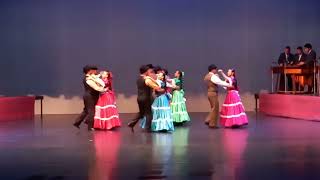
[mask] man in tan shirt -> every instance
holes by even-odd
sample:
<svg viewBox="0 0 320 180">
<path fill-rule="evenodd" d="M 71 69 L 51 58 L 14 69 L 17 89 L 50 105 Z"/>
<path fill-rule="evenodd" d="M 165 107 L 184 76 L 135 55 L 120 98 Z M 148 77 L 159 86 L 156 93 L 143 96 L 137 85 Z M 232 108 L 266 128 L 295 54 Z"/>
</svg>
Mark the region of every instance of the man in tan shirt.
<svg viewBox="0 0 320 180">
<path fill-rule="evenodd" d="M 218 94 L 218 86 L 227 87 L 231 87 L 231 82 L 227 83 L 226 81 L 221 80 L 217 73 L 217 67 L 213 64 L 208 67 L 208 73 L 205 77 L 204 80 L 207 85 L 208 89 L 208 99 L 210 104 L 211 110 L 205 121 L 206 124 L 211 128 L 218 128 L 219 107 Z"/>
</svg>

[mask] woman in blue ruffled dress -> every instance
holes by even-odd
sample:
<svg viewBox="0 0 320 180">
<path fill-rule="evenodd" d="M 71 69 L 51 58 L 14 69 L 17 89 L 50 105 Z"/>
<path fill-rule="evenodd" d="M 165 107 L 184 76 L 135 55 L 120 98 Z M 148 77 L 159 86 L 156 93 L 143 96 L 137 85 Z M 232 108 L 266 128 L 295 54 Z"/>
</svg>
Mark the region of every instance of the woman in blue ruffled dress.
<svg viewBox="0 0 320 180">
<path fill-rule="evenodd" d="M 171 109 L 170 106 L 170 101 L 171 95 L 167 92 L 157 92 L 156 90 L 156 97 L 152 105 L 152 109 L 153 117 L 151 124 L 151 131 L 174 131 L 174 127 Z M 157 82 L 159 86 L 163 89 L 166 89 L 166 81 L 165 76 L 163 72 L 159 72 L 157 75 Z M 145 124 L 145 118 L 142 122 L 142 128 L 144 128 Z"/>
<path fill-rule="evenodd" d="M 154 131 L 174 131 L 174 127 L 171 109 L 170 106 L 170 100 L 171 96 L 170 94 L 166 92 L 164 93 L 156 92 L 156 96 L 157 96 L 152 105 L 153 119 L 152 118 L 151 130 Z M 162 89 L 166 89 L 166 82 L 165 73 L 161 72 L 157 74 L 157 80 L 158 84 Z"/>
</svg>

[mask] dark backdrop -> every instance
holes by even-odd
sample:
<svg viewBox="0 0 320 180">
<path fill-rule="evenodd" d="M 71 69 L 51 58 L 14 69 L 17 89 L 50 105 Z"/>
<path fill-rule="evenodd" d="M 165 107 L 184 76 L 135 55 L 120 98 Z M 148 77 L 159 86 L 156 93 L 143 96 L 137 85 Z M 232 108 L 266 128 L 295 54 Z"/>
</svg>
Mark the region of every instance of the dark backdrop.
<svg viewBox="0 0 320 180">
<path fill-rule="evenodd" d="M 0 39 L 1 81 L 0 94 L 9 95 L 42 94 L 53 96 L 63 94 L 67 96 L 80 95 L 82 91 L 81 82 L 81 69 L 86 64 L 98 64 L 102 69 L 107 68 L 114 72 L 116 91 L 130 96 L 135 93 L 135 80 L 137 76 L 139 64 L 148 63 L 160 64 L 168 68 L 171 73 L 177 68 L 186 71 L 186 87 L 189 92 L 198 93 L 203 91 L 202 78 L 206 71 L 208 64 L 214 63 L 222 68 L 235 67 L 237 71 L 242 91 L 254 92 L 270 88 L 269 66 L 275 61 L 283 47 L 287 45 L 294 47 L 309 42 L 313 44 L 316 50 L 320 48 L 320 0 L 238 0 L 91 0 L 0 0 Z"/>
</svg>

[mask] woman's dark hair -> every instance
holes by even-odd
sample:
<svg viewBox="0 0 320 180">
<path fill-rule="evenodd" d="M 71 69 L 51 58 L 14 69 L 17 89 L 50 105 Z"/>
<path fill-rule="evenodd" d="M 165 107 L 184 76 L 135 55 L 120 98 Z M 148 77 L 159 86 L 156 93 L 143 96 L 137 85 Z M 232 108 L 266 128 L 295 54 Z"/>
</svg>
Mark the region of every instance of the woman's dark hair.
<svg viewBox="0 0 320 180">
<path fill-rule="evenodd" d="M 184 81 L 184 77 L 182 76 L 184 76 L 182 71 L 177 71 L 179 75 L 179 79 L 181 84 L 180 87 L 180 89 L 183 89 Z"/>
<path fill-rule="evenodd" d="M 167 86 L 166 79 L 166 75 L 167 74 L 163 73 L 163 78 L 164 88 L 163 88 L 166 92 L 167 90 Z"/>
<path fill-rule="evenodd" d="M 160 71 L 162 71 L 162 68 L 159 66 L 155 66 L 153 69 L 156 74 Z"/>
<path fill-rule="evenodd" d="M 168 70 L 164 68 L 162 69 L 165 75 L 168 75 Z"/>
<path fill-rule="evenodd" d="M 231 73 L 232 72 L 234 77 L 236 77 L 236 74 L 235 69 L 231 69 Z"/>
<path fill-rule="evenodd" d="M 160 88 L 163 88 L 165 91 L 165 95 L 170 102 L 170 98 L 167 92 L 168 92 L 167 89 L 168 91 L 167 86 L 166 76 L 164 72 L 163 75 L 163 80 L 164 86 Z"/>
<path fill-rule="evenodd" d="M 232 84 L 236 90 L 238 90 L 238 86 L 237 82 L 235 69 L 230 69 L 233 74 L 234 79 L 233 77 L 232 82 L 233 80 Z"/>
<path fill-rule="evenodd" d="M 111 71 L 107 70 L 106 72 L 108 73 L 108 79 L 107 77 L 109 84 L 110 82 L 110 90 L 113 90 L 113 75 Z"/>
</svg>

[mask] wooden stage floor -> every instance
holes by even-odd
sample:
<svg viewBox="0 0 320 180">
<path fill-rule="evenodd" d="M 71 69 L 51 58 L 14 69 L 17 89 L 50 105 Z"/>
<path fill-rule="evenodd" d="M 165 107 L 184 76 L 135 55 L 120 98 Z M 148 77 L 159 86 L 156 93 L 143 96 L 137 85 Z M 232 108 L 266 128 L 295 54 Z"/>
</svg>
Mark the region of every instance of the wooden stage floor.
<svg viewBox="0 0 320 180">
<path fill-rule="evenodd" d="M 191 113 L 192 122 L 176 129 L 173 133 L 145 133 L 137 129 L 134 134 L 125 126 L 117 130 L 107 132 L 103 131 L 87 132 L 84 125 L 80 131 L 71 125 L 75 115 L 46 115 L 42 122 L 38 118 L 34 121 L 0 121 L 0 178 L 4 180 L 84 180 L 88 179 L 97 180 L 165 179 L 180 180 L 198 179 L 208 180 L 212 179 L 223 180 L 264 180 L 288 179 L 292 180 L 299 179 L 320 179 L 320 122 L 298 120 L 270 117 L 258 114 L 249 113 L 249 127 L 241 129 L 208 129 L 203 122 L 206 114 L 202 113 Z M 122 114 L 124 124 L 133 116 L 129 114 Z"/>
</svg>

